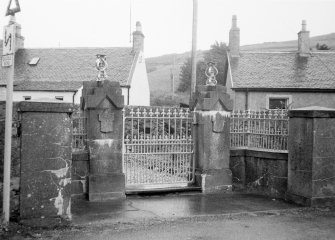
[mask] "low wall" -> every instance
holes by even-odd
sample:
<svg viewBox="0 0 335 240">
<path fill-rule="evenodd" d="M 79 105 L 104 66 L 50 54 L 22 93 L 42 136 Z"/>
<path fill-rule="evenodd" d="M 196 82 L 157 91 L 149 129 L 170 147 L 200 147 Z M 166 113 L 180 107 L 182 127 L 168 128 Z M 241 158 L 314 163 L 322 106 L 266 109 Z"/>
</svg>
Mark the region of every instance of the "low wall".
<svg viewBox="0 0 335 240">
<path fill-rule="evenodd" d="M 72 153 L 72 180 L 71 184 L 72 194 L 72 198 L 77 199 L 87 199 L 88 195 L 88 187 L 89 165 L 89 155 L 87 151 L 79 151 L 81 152 L 76 152 Z"/>
<path fill-rule="evenodd" d="M 277 198 L 285 198 L 287 189 L 288 169 L 288 154 L 286 153 L 265 152 L 253 150 L 246 150 L 230 150 L 230 169 L 232 170 L 233 178 L 233 189 L 236 191 L 242 191 L 266 195 Z"/>
</svg>

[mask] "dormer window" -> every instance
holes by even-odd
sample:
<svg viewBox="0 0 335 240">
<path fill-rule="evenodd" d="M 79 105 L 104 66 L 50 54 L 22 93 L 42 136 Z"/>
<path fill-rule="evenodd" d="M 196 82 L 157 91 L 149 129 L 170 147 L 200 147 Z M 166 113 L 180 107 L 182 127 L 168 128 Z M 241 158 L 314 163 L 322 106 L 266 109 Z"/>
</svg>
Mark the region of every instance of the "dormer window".
<svg viewBox="0 0 335 240">
<path fill-rule="evenodd" d="M 28 64 L 32 66 L 36 66 L 40 59 L 39 57 L 35 57 L 33 58 L 32 58 Z"/>
</svg>

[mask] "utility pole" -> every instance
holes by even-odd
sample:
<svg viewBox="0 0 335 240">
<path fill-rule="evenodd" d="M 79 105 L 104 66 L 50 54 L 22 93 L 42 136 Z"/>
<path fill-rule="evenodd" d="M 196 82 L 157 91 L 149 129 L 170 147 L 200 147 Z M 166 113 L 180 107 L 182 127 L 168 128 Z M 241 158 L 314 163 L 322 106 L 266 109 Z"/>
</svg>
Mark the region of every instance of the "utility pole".
<svg viewBox="0 0 335 240">
<path fill-rule="evenodd" d="M 197 20 L 198 4 L 198 0 L 193 0 L 193 16 L 192 35 L 192 58 L 191 56 L 192 62 L 192 67 L 191 82 L 190 99 L 191 99 L 196 87 L 196 62 L 197 58 L 196 54 L 197 46 Z"/>
<path fill-rule="evenodd" d="M 10 16 L 10 20 L 8 25 L 4 27 L 3 49 L 2 60 L 2 67 L 7 68 L 8 76 L 6 87 L 6 109 L 5 132 L 5 138 L 4 161 L 4 166 L 3 189 L 3 223 L 6 227 L 9 223 L 10 211 L 10 184 L 11 162 L 11 154 L 12 132 L 12 121 L 13 99 L 13 91 L 15 52 L 16 49 L 15 44 L 16 26 L 15 17 L 15 13 L 20 12 L 20 8 L 18 0 L 15 0 L 16 6 L 15 8 L 11 8 L 12 0 L 10 0 L 6 12 L 6 16 Z"/>
<path fill-rule="evenodd" d="M 172 98 L 174 101 L 175 95 L 175 55 L 174 53 L 173 60 L 173 66 L 170 70 L 171 72 L 170 76 L 171 84 L 171 88 Z"/>
</svg>

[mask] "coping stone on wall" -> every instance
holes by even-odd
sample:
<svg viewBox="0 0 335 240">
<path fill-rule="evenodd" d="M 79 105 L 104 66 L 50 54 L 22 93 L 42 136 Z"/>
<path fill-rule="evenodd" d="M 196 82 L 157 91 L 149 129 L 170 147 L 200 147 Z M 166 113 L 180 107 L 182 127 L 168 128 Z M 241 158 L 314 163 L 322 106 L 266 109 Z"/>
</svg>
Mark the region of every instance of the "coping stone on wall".
<svg viewBox="0 0 335 240">
<path fill-rule="evenodd" d="M 73 104 L 69 103 L 58 103 L 38 102 L 32 102 L 28 101 L 30 102 L 20 102 L 18 106 L 18 111 L 21 112 L 54 112 L 67 113 L 71 113 L 74 111 L 74 107 Z"/>
<path fill-rule="evenodd" d="M 329 108 L 317 106 L 309 106 L 311 107 L 307 107 L 289 110 L 289 117 L 292 118 L 334 118 L 335 116 L 335 109 L 333 108 Z"/>
</svg>

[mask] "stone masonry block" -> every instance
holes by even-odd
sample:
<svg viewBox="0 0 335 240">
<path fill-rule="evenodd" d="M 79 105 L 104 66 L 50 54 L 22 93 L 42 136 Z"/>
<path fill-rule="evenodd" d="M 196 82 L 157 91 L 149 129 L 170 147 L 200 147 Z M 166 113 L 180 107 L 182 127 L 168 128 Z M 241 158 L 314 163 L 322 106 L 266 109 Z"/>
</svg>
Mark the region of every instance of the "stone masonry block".
<svg viewBox="0 0 335 240">
<path fill-rule="evenodd" d="M 22 219 L 41 218 L 62 218 L 67 220 L 71 219 L 71 156 L 71 125 L 70 112 L 68 104 L 53 104 L 31 103 L 25 102 L 21 107 L 21 173 L 20 210 L 20 216 Z"/>
<path fill-rule="evenodd" d="M 290 129 L 289 142 L 289 171 L 288 188 L 289 192 L 288 196 L 295 201 L 312 206 L 322 204 L 335 204 L 334 198 L 335 192 L 335 172 L 334 174 L 335 164 L 334 162 L 335 154 L 334 146 L 335 142 L 335 109 L 331 109 L 319 107 L 310 107 L 289 111 L 290 120 L 289 125 Z"/>
<path fill-rule="evenodd" d="M 217 169 L 215 170 L 211 170 L 205 171 L 201 174 L 201 178 L 202 192 L 205 193 L 212 193 L 227 192 L 231 192 L 232 190 L 232 173 L 230 169 Z"/>
<path fill-rule="evenodd" d="M 123 173 L 116 173 L 112 174 L 93 175 L 89 177 L 89 200 L 92 201 L 105 201 L 112 200 L 116 198 L 124 198 L 125 196 L 125 177 Z"/>
<path fill-rule="evenodd" d="M 119 161 L 120 159 L 122 160 L 122 154 L 121 153 L 117 154 L 113 154 L 116 156 L 110 159 L 97 160 L 93 159 L 90 162 L 90 172 L 93 173 L 98 174 L 117 173 L 121 173 L 122 171 L 122 161 Z"/>
</svg>

